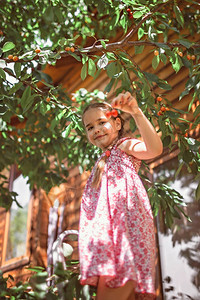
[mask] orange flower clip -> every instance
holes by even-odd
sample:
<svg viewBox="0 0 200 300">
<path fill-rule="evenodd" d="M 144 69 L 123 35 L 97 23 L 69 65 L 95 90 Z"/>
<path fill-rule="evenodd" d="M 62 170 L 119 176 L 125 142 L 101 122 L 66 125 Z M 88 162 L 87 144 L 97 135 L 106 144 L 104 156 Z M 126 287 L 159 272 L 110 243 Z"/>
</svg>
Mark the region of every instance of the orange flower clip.
<svg viewBox="0 0 200 300">
<path fill-rule="evenodd" d="M 107 111 L 105 115 L 106 115 L 107 118 L 110 118 L 111 116 L 116 117 L 118 116 L 118 111 L 115 109 L 110 110 L 112 111 Z"/>
</svg>

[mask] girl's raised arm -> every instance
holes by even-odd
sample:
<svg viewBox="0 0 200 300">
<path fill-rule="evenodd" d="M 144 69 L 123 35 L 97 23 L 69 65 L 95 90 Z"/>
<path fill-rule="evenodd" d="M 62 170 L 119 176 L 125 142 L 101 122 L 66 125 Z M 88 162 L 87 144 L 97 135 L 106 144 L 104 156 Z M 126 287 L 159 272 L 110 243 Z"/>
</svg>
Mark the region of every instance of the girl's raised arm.
<svg viewBox="0 0 200 300">
<path fill-rule="evenodd" d="M 115 108 L 119 109 L 123 111 L 131 114 L 135 121 L 143 140 L 143 142 L 138 140 L 138 144 L 135 139 L 126 140 L 121 145 L 120 143 L 119 148 L 128 154 L 132 155 L 141 160 L 146 159 L 151 159 L 161 154 L 163 150 L 162 142 L 160 138 L 154 128 L 150 122 L 146 117 L 138 106 L 136 99 L 128 91 L 124 94 L 120 94 L 112 101 L 111 105 Z"/>
</svg>

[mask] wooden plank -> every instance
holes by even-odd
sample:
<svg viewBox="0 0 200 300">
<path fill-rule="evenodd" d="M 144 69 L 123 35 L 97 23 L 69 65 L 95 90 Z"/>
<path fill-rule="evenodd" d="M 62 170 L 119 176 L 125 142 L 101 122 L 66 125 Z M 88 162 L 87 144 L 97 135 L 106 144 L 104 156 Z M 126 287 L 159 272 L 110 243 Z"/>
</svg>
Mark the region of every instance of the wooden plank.
<svg viewBox="0 0 200 300">
<path fill-rule="evenodd" d="M 12 262 L 8 264 L 6 264 L 0 267 L 0 269 L 3 273 L 6 272 L 16 269 L 19 267 L 21 267 L 29 264 L 30 260 L 29 257 L 24 257 L 20 258 L 12 260 Z"/>
<path fill-rule="evenodd" d="M 3 252 L 4 238 L 5 231 L 6 221 L 6 213 L 5 209 L 1 208 L 0 209 L 0 266 L 2 265 L 3 259 L 3 254 L 4 256 Z"/>
<path fill-rule="evenodd" d="M 5 263 L 6 257 L 7 244 L 8 240 L 9 225 L 10 223 L 10 214 L 9 210 L 6 214 L 5 220 L 4 235 L 3 245 L 2 254 L 2 266 Z"/>
</svg>

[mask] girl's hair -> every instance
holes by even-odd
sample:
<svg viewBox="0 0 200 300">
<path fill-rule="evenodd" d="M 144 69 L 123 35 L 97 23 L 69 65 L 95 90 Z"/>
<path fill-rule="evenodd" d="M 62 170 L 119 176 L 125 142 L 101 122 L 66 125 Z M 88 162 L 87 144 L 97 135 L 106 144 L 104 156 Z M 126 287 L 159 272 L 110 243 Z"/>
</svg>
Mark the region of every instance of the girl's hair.
<svg viewBox="0 0 200 300">
<path fill-rule="evenodd" d="M 92 187 L 97 188 L 98 188 L 101 181 L 102 175 L 108 156 L 106 155 L 104 155 L 99 161 L 96 167 L 95 173 L 94 174 L 92 183 Z M 93 102 L 86 107 L 83 112 L 82 119 L 83 125 L 84 123 L 84 114 L 90 109 L 96 108 L 99 109 L 103 110 L 105 112 L 110 111 L 110 113 L 113 109 L 113 108 L 109 103 L 103 102 Z M 122 138 L 124 133 L 124 121 L 122 117 L 118 113 L 117 117 L 112 116 L 110 117 L 114 119 L 119 118 L 121 121 L 121 129 L 119 130 L 118 139 Z M 106 150 L 111 150 L 114 145 L 113 144 Z M 116 140 L 115 144 L 117 142 Z"/>
</svg>

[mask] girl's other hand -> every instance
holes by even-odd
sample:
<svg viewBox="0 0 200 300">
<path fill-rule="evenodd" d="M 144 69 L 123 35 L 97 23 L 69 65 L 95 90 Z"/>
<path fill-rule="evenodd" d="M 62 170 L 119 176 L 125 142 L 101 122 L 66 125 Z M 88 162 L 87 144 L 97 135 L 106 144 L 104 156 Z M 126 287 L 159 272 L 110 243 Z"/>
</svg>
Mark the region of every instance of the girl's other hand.
<svg viewBox="0 0 200 300">
<path fill-rule="evenodd" d="M 116 98 L 115 97 L 111 103 L 112 107 L 118 109 L 119 109 L 125 112 L 129 113 L 133 115 L 138 113 L 140 109 L 139 108 L 135 97 L 130 94 L 130 92 L 125 92 L 127 93 L 120 93 Z"/>
</svg>

